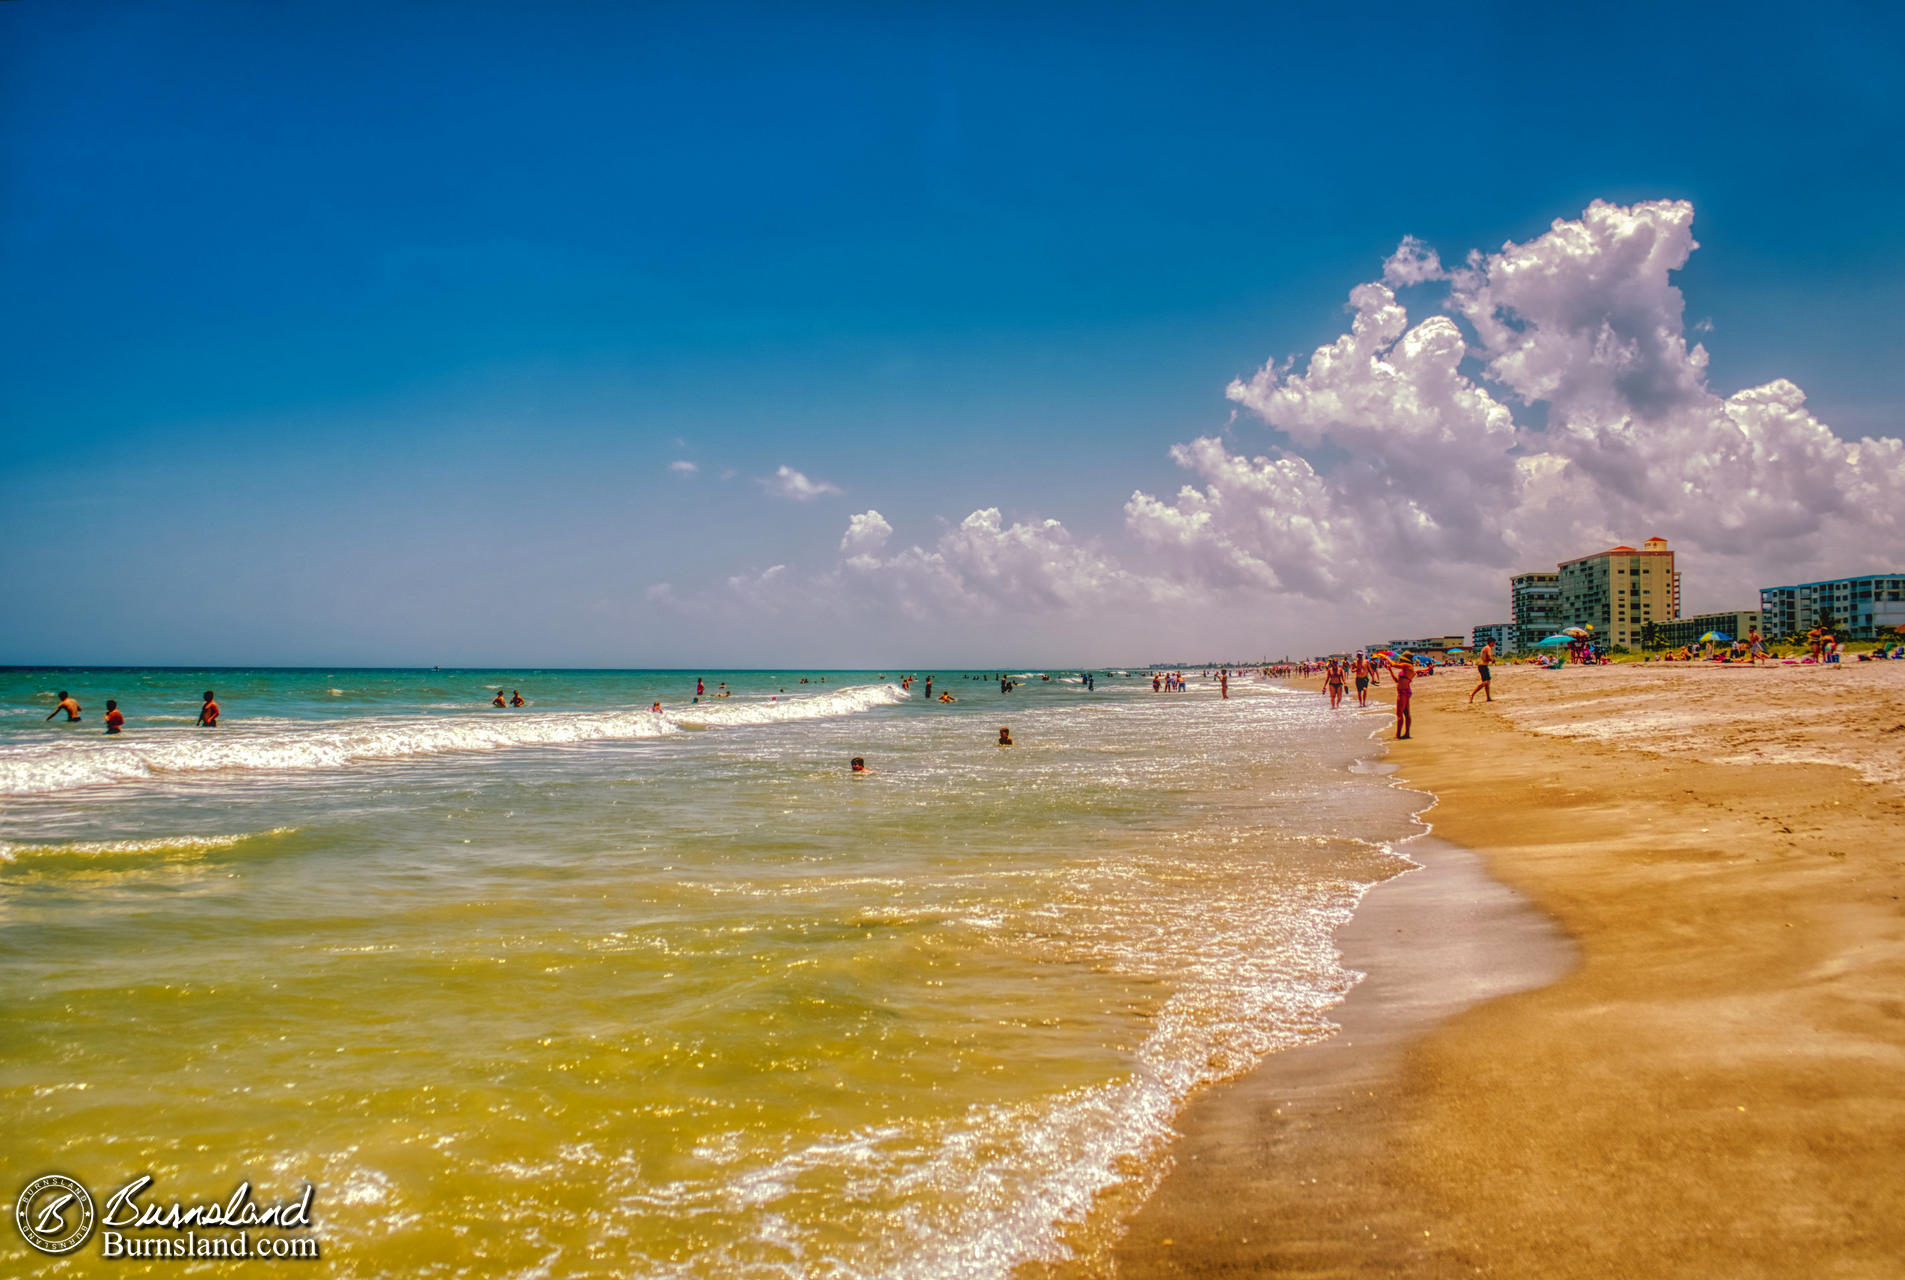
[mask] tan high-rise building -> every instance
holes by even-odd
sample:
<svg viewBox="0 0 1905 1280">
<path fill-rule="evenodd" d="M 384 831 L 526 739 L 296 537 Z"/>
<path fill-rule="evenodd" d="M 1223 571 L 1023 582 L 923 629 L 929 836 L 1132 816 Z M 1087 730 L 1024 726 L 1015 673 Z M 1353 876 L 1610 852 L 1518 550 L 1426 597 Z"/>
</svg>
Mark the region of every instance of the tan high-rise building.
<svg viewBox="0 0 1905 1280">
<path fill-rule="evenodd" d="M 1611 645 L 1639 647 L 1645 622 L 1665 622 L 1680 616 L 1680 585 L 1674 555 L 1664 538 L 1649 538 L 1639 550 L 1625 545 L 1558 565 L 1559 607 L 1563 626 L 1592 626 L 1595 637 Z"/>
</svg>

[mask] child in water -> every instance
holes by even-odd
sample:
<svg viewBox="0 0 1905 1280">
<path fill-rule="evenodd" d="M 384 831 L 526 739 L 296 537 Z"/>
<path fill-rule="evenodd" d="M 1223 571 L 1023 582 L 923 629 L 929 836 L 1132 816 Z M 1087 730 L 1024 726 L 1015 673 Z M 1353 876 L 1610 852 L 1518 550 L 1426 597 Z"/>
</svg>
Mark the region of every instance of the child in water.
<svg viewBox="0 0 1905 1280">
<path fill-rule="evenodd" d="M 1001 727 L 999 731 L 999 737 L 997 745 L 1005 747 L 1014 745 L 1009 728 L 1010 727 Z"/>
<path fill-rule="evenodd" d="M 201 727 L 217 727 L 220 714 L 220 709 L 215 700 L 214 691 L 206 690 L 203 695 L 203 702 L 197 724 Z"/>
<path fill-rule="evenodd" d="M 864 758 L 856 756 L 852 758 L 850 764 L 852 773 L 859 774 L 863 774 L 867 772 Z"/>
<path fill-rule="evenodd" d="M 114 735 L 121 733 L 124 719 L 115 700 L 107 699 L 106 706 L 105 724 L 107 734 Z"/>
</svg>

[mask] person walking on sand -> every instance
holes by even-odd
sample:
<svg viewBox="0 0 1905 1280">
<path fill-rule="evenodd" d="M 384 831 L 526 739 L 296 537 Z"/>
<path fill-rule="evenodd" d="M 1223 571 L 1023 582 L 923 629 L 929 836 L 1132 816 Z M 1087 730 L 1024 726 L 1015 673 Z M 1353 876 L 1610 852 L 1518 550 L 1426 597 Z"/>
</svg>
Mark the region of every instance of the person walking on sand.
<svg viewBox="0 0 1905 1280">
<path fill-rule="evenodd" d="M 1492 692 L 1490 688 L 1491 668 L 1494 658 L 1494 643 L 1490 641 L 1485 643 L 1476 659 L 1479 678 L 1479 683 L 1471 693 L 1468 700 L 1471 705 L 1476 693 L 1484 693 L 1485 701 L 1492 702 Z"/>
<path fill-rule="evenodd" d="M 1395 739 L 1402 740 L 1411 738 L 1412 720 L 1410 708 L 1413 680 L 1416 675 L 1416 669 L 1410 656 L 1405 653 L 1397 663 L 1384 658 L 1382 665 L 1390 671 L 1396 687 L 1395 709 L 1396 719 Z"/>
<path fill-rule="evenodd" d="M 203 702 L 197 723 L 197 727 L 217 727 L 219 718 L 221 713 L 212 690 L 205 690 L 203 696 Z"/>
<path fill-rule="evenodd" d="M 58 692 L 58 702 L 54 710 L 44 719 L 49 722 L 62 712 L 66 713 L 66 723 L 76 722 L 81 719 L 81 705 L 65 689 Z"/>
</svg>

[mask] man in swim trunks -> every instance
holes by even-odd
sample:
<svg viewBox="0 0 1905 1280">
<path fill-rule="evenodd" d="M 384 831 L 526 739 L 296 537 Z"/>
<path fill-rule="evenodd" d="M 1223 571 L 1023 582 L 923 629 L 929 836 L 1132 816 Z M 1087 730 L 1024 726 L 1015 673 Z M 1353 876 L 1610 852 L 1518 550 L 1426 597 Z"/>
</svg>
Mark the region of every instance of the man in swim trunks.
<svg viewBox="0 0 1905 1280">
<path fill-rule="evenodd" d="M 1395 738 L 1399 740 L 1411 738 L 1412 721 L 1410 706 L 1413 679 L 1416 675 L 1416 669 L 1410 656 L 1406 652 L 1398 663 L 1384 659 L 1382 665 L 1390 671 L 1396 686 L 1396 698 L 1395 702 L 1396 724 Z"/>
<path fill-rule="evenodd" d="M 81 705 L 66 690 L 61 690 L 58 695 L 59 701 L 55 708 L 44 720 L 50 721 L 64 710 L 66 714 L 66 722 L 75 722 L 80 720 Z"/>
<path fill-rule="evenodd" d="M 203 696 L 203 702 L 197 723 L 198 727 L 217 727 L 219 718 L 221 713 L 213 691 L 205 690 Z"/>
<path fill-rule="evenodd" d="M 124 717 L 118 709 L 118 705 L 115 700 L 107 699 L 106 706 L 105 724 L 107 735 L 115 735 L 121 733 L 124 721 Z"/>
<path fill-rule="evenodd" d="M 1366 707 L 1370 681 L 1371 665 L 1363 653 L 1359 651 L 1354 658 L 1352 665 L 1357 699 L 1359 707 Z"/>
<path fill-rule="evenodd" d="M 1764 639 L 1756 626 L 1749 630 L 1748 644 L 1750 657 L 1753 664 L 1757 665 L 1769 657 Z"/>
<path fill-rule="evenodd" d="M 1482 650 L 1476 659 L 1480 681 L 1467 700 L 1471 705 L 1476 692 L 1484 693 L 1486 701 L 1492 702 L 1492 691 L 1490 690 L 1491 668 L 1494 658 L 1494 649 L 1492 641 L 1485 643 Z"/>
</svg>

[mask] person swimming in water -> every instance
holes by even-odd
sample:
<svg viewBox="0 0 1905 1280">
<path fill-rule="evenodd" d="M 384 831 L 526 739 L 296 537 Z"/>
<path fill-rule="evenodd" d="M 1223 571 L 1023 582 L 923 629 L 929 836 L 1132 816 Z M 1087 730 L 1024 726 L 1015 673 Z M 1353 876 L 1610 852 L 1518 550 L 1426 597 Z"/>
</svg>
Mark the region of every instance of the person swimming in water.
<svg viewBox="0 0 1905 1280">
<path fill-rule="evenodd" d="M 105 730 L 108 735 L 115 735 L 121 733 L 124 721 L 124 717 L 118 709 L 116 700 L 108 699 L 106 703 Z"/>
<path fill-rule="evenodd" d="M 852 758 L 850 762 L 851 772 L 855 774 L 864 774 L 868 771 L 863 757 L 856 756 Z"/>
<path fill-rule="evenodd" d="M 78 722 L 81 718 L 81 705 L 65 689 L 58 692 L 58 702 L 55 708 L 44 720 L 50 721 L 62 712 L 66 712 L 66 722 Z"/>
<path fill-rule="evenodd" d="M 937 700 L 942 703 L 952 703 L 956 701 L 955 697 L 949 693 L 942 693 Z"/>
<path fill-rule="evenodd" d="M 998 746 L 1013 746 L 1014 744 L 1009 727 L 1001 727 L 999 731 Z"/>
<path fill-rule="evenodd" d="M 205 690 L 203 696 L 203 702 L 197 723 L 198 727 L 217 727 L 221 712 L 212 690 Z"/>
</svg>

